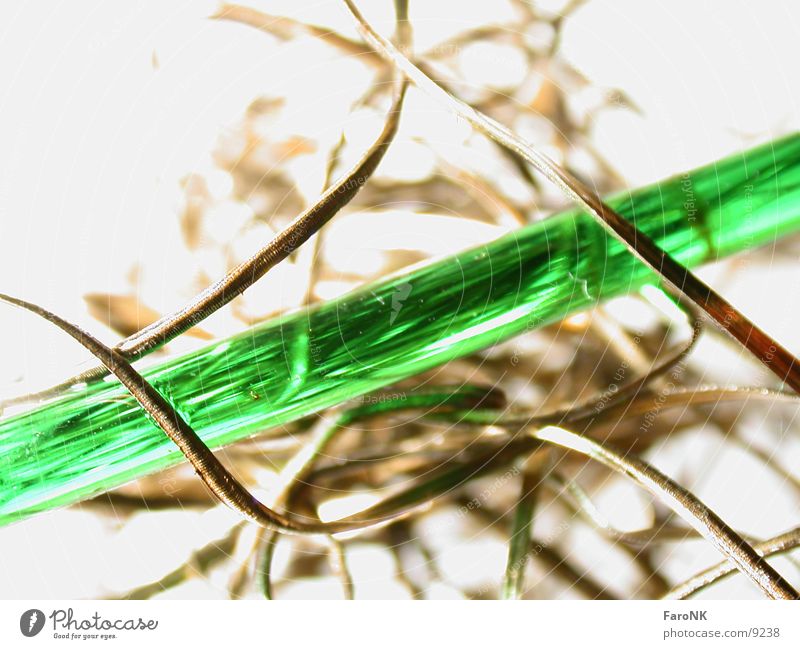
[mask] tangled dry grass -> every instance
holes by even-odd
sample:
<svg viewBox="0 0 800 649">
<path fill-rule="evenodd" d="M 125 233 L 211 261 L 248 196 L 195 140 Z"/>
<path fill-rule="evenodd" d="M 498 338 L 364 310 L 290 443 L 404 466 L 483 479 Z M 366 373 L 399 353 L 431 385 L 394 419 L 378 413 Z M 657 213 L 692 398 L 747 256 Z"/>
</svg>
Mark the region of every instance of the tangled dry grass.
<svg viewBox="0 0 800 649">
<path fill-rule="evenodd" d="M 724 579 L 738 568 L 775 592 L 775 580 L 745 555 L 786 555 L 773 564 L 786 581 L 798 583 L 798 567 L 790 553 L 800 541 L 800 529 L 792 527 L 800 480 L 787 458 L 796 453 L 795 396 L 778 390 L 771 376 L 750 366 L 733 344 L 712 328 L 702 328 L 694 311 L 683 312 L 652 286 L 640 294 L 616 300 L 326 412 L 259 435 L 220 453 L 239 479 L 283 511 L 329 522 L 376 504 L 393 515 L 387 524 L 334 536 L 288 536 L 231 518 L 223 534 L 192 550 L 186 561 L 145 584 L 105 595 L 132 598 L 180 595 L 185 584 L 212 580 L 232 597 L 303 597 L 634 598 L 689 597 L 701 591 L 719 597 L 752 596 L 755 587 L 743 577 Z M 356 257 L 346 243 L 363 216 L 385 225 L 400 217 L 486 236 L 541 218 L 564 206 L 564 199 L 514 154 L 455 124 L 459 146 L 401 131 L 394 146 L 416 148 L 425 163 L 409 170 L 393 164 L 363 185 L 342 214 L 343 224 L 332 223 L 246 293 L 220 310 L 210 333 L 202 323 L 185 334 L 206 340 L 268 319 L 286 308 L 321 301 L 444 251 L 436 245 L 393 245 L 373 235 L 383 249 Z M 604 194 L 624 187 L 624 180 L 593 146 L 592 127 L 598 112 L 639 110 L 622 91 L 596 88 L 559 55 L 560 30 L 579 0 L 555 15 L 542 15 L 525 2 L 515 2 L 515 21 L 465 31 L 414 57 L 422 69 L 481 111 L 524 132 L 570 172 Z M 229 271 L 316 200 L 306 176 L 308 158 L 323 168 L 317 192 L 329 186 L 364 148 L 353 129 L 319 138 L 275 135 L 287 105 L 282 97 L 263 97 L 246 107 L 237 125 L 221 135 L 212 159 L 232 187 L 223 198 L 212 187 L 216 177 L 193 173 L 184 179 L 180 224 L 185 250 L 199 269 L 185 290 L 191 293 Z M 330 29 L 227 4 L 215 18 L 258 28 L 280 43 L 300 38 L 319 40 L 334 53 L 355 58 L 372 73 L 361 94 L 350 98 L 352 110 L 372 124 L 385 116 L 393 85 L 391 67 L 359 40 Z M 183 466 L 146 478 L 77 506 L 122 528 L 145 513 L 204 512 L 219 506 L 193 473 Z M 476 43 L 494 45 L 523 59 L 527 72 L 505 88 L 482 88 L 459 81 L 463 52 Z M 492 403 L 510 402 L 521 416 L 511 420 L 465 418 L 457 412 L 426 413 L 406 401 L 422 385 L 435 394 L 468 389 Z M 142 298 L 133 272 L 130 295 L 87 295 L 90 312 L 125 337 L 162 315 Z M 791 241 L 747 255 L 748 267 L 767 267 L 797 243 Z M 741 386 L 719 369 L 719 359 L 743 369 Z M 292 286 L 290 302 L 275 300 L 275 291 Z M 733 261 L 726 266 L 730 283 L 742 266 Z"/>
</svg>

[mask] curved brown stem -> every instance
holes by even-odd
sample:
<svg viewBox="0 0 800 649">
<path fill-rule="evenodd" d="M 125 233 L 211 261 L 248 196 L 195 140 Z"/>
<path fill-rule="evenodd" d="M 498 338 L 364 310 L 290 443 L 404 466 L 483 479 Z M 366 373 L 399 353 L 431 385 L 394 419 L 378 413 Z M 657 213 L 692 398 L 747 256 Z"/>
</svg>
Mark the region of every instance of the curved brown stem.
<svg viewBox="0 0 800 649">
<path fill-rule="evenodd" d="M 51 322 L 67 333 L 91 352 L 115 375 L 152 419 L 178 447 L 195 469 L 199 476 L 217 498 L 247 519 L 269 529 L 289 533 L 312 534 L 331 534 L 368 527 L 393 517 L 389 512 L 385 518 L 372 517 L 326 523 L 312 521 L 307 523 L 292 519 L 273 510 L 254 497 L 226 468 L 191 427 L 162 395 L 137 372 L 117 349 L 108 347 L 85 331 L 37 305 L 0 293 L 0 300 L 27 310 Z"/>
<path fill-rule="evenodd" d="M 736 567 L 729 562 L 722 562 L 675 586 L 663 596 L 663 599 L 685 599 L 710 586 L 730 574 L 736 571 Z M 760 555 L 764 557 L 779 555 L 792 550 L 800 546 L 800 526 L 766 541 L 754 545 L 754 550 Z"/>
<path fill-rule="evenodd" d="M 488 424 L 499 423 L 506 425 L 555 425 L 563 423 L 590 425 L 597 419 L 611 410 L 625 407 L 639 398 L 644 387 L 685 359 L 694 348 L 703 330 L 703 321 L 698 311 L 693 305 L 681 304 L 691 318 L 692 334 L 686 342 L 672 348 L 643 375 L 629 380 L 609 396 L 601 395 L 599 399 L 593 397 L 583 402 L 556 409 L 542 414 L 515 413 L 505 414 L 489 411 L 479 411 L 465 414 L 465 421 Z"/>
<path fill-rule="evenodd" d="M 774 599 L 800 599 L 800 594 L 737 533 L 699 499 L 653 467 L 635 456 L 624 455 L 592 439 L 555 426 L 530 431 L 532 438 L 562 447 L 593 459 L 632 479 L 660 500 L 688 522 L 769 596 Z"/>
<path fill-rule="evenodd" d="M 133 360 L 163 345 L 191 328 L 242 293 L 307 241 L 351 201 L 374 172 L 385 154 L 397 131 L 407 84 L 406 80 L 396 80 L 393 100 L 381 133 L 357 164 L 334 184 L 329 187 L 315 204 L 297 217 L 268 243 L 248 259 L 232 270 L 224 277 L 203 291 L 182 308 L 162 318 L 120 342 L 114 348 L 124 359 Z M 97 380 L 108 374 L 104 367 L 95 367 L 44 391 L 0 401 L 0 410 L 11 405 L 53 397 L 73 385 Z"/>
<path fill-rule="evenodd" d="M 612 526 L 581 486 L 558 473 L 554 473 L 550 478 L 564 495 L 571 510 L 579 515 L 601 533 L 611 540 L 623 543 L 632 547 L 643 548 L 654 542 L 683 540 L 697 535 L 696 529 L 669 525 L 661 525 L 657 527 L 629 532 L 620 530 Z"/>
<path fill-rule="evenodd" d="M 352 0 L 343 0 L 365 40 L 376 48 L 379 53 L 434 99 L 479 130 L 524 158 L 591 215 L 636 256 L 659 275 L 670 287 L 692 301 L 714 320 L 720 328 L 737 340 L 782 381 L 800 394 L 800 361 L 668 253 L 662 249 L 648 236 L 602 201 L 594 191 L 508 128 L 470 106 L 442 88 L 404 55 L 390 42 L 375 31 L 365 20 Z"/>
</svg>

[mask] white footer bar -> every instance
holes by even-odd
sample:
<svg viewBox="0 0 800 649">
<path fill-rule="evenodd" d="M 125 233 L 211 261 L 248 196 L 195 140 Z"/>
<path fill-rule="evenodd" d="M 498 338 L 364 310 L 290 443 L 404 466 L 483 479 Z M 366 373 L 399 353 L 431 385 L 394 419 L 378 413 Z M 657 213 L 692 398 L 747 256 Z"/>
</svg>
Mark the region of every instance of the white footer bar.
<svg viewBox="0 0 800 649">
<path fill-rule="evenodd" d="M 649 647 L 655 645 L 728 647 L 733 646 L 800 647 L 800 604 L 791 602 L 747 601 L 723 602 L 566 602 L 544 601 L 495 602 L 489 601 L 392 602 L 252 601 L 229 602 L 195 601 L 40 601 L 0 601 L 0 647 L 90 646 L 129 647 L 218 647 L 222 649 L 257 646 L 323 647 L 327 648 L 399 647 L 416 649 L 446 642 L 448 646 L 495 647 L 503 643 L 518 647 L 593 646 L 610 642 L 616 647 Z"/>
</svg>

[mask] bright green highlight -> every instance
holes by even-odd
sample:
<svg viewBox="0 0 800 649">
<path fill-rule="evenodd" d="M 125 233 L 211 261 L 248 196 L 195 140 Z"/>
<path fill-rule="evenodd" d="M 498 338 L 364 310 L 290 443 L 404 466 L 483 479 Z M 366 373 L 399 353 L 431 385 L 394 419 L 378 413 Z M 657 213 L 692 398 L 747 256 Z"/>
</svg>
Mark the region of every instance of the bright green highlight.
<svg viewBox="0 0 800 649">
<path fill-rule="evenodd" d="M 346 401 L 591 306 L 602 299 L 629 292 L 654 279 L 654 275 L 588 216 L 573 210 L 519 230 L 492 243 L 431 264 L 391 280 L 379 282 L 315 308 L 287 315 L 185 356 L 174 358 L 144 373 L 213 448 Z M 0 421 L 0 524 L 78 500 L 179 462 L 183 457 L 116 381 L 107 381 L 71 392 L 30 412 Z M 768 242 L 800 227 L 800 135 L 793 135 L 684 175 L 609 200 L 611 205 L 683 262 L 692 266 Z"/>
</svg>

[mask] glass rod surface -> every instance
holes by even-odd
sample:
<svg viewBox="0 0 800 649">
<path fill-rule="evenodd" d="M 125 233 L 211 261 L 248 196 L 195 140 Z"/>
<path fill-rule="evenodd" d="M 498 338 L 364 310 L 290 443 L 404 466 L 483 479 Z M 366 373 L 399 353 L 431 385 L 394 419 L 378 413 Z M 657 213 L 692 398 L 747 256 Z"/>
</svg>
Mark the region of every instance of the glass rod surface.
<svg viewBox="0 0 800 649">
<path fill-rule="evenodd" d="M 632 291 L 657 277 L 589 216 L 573 209 L 516 231 L 491 243 L 368 286 L 337 299 L 266 322 L 237 335 L 144 371 L 145 376 L 159 389 L 211 447 L 219 447 L 377 389 L 589 307 L 604 299 Z M 0 525 L 55 507 L 69 504 L 181 461 L 184 457 L 117 381 L 108 380 L 74 390 L 29 412 L 0 420 Z M 682 262 L 693 266 L 772 241 L 800 227 L 800 135 L 793 135 L 639 190 L 615 196 L 607 202 Z"/>
</svg>

